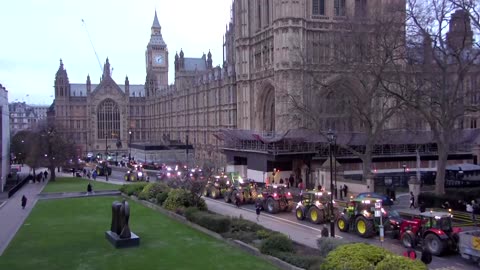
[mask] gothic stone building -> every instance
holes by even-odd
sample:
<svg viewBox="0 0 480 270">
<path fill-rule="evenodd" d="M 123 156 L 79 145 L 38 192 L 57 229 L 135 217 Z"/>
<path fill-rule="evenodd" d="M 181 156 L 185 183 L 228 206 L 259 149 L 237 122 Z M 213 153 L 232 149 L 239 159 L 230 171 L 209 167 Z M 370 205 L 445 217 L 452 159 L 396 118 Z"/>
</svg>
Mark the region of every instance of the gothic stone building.
<svg viewBox="0 0 480 270">
<path fill-rule="evenodd" d="M 78 156 L 84 155 L 88 152 L 98 153 L 113 152 L 124 155 L 130 150 L 128 145 L 142 145 L 147 149 L 151 146 L 191 143 L 194 147 L 197 159 L 203 162 L 208 161 L 218 164 L 226 161 L 219 151 L 218 140 L 211 135 L 220 128 L 236 128 L 236 93 L 233 66 L 227 65 L 223 68 L 212 66 L 212 57 L 210 53 L 199 58 L 186 58 L 182 50 L 175 58 L 175 85 L 168 85 L 168 72 L 169 66 L 167 45 L 163 39 L 156 12 L 151 30 L 151 37 L 146 50 L 146 85 L 130 84 L 127 76 L 123 85 L 112 80 L 109 59 L 106 60 L 102 77 L 98 84 L 92 83 L 89 75 L 84 84 L 70 83 L 67 72 L 62 61 L 55 77 L 55 100 L 54 104 L 56 129 L 76 145 Z M 154 162 L 154 158 L 146 155 L 136 158 Z"/>
<path fill-rule="evenodd" d="M 228 164 L 227 169 L 241 172 L 245 176 L 261 182 L 274 168 L 282 170 L 276 177 L 288 177 L 291 172 L 308 183 L 309 174 L 315 171 L 319 172 L 327 153 L 325 147 L 319 147 L 312 135 L 298 130 L 313 124 L 293 111 L 288 97 L 298 97 L 306 103 L 319 108 L 321 113 L 318 129 L 325 130 L 332 127 L 339 131 L 361 131 L 361 127 L 342 118 L 333 101 L 326 98 L 316 101 L 307 86 L 312 77 L 306 74 L 314 74 L 326 85 L 332 85 L 344 81 L 351 69 L 337 69 L 332 60 L 347 49 L 348 41 L 339 39 L 338 34 L 348 28 L 351 20 L 367 22 L 380 13 L 387 18 L 390 14 L 400 22 L 404 21 L 405 0 L 254 0 L 234 0 L 232 7 L 232 16 L 224 37 L 223 66 L 213 67 L 210 53 L 199 58 L 187 58 L 182 50 L 175 57 L 175 85 L 168 85 L 168 53 L 167 46 L 161 35 L 161 28 L 156 15 L 152 27 L 151 38 L 146 51 L 146 85 L 130 85 L 126 77 L 124 86 L 112 81 L 108 59 L 105 66 L 101 82 L 96 85 L 91 83 L 88 76 L 86 84 L 70 84 L 65 70 L 61 62 L 55 81 L 55 106 L 57 127 L 75 141 L 80 151 L 104 150 L 106 145 L 113 147 L 119 139 L 125 152 L 130 140 L 135 143 L 167 144 L 173 142 L 191 143 L 195 149 L 195 156 L 198 163 L 211 162 L 218 166 Z M 356 159 L 346 158 L 343 165 L 357 171 L 362 164 Z M 389 128 L 402 127 L 406 122 L 395 118 L 388 124 Z M 395 30 L 400 38 L 405 37 L 403 22 Z"/>
</svg>

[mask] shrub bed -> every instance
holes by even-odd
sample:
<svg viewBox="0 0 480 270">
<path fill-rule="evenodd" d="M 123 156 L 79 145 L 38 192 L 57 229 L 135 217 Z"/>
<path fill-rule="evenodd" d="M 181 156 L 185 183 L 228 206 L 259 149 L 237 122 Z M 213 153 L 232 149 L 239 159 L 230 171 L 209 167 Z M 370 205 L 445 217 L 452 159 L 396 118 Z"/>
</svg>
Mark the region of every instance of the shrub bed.
<svg viewBox="0 0 480 270">
<path fill-rule="evenodd" d="M 205 211 L 200 211 L 197 209 L 192 207 L 185 210 L 185 217 L 190 221 L 217 233 L 224 233 L 229 231 L 231 223 L 230 218 L 215 214 L 210 213 Z"/>
<path fill-rule="evenodd" d="M 173 189 L 169 191 L 168 196 L 162 205 L 167 209 L 173 211 L 177 211 L 182 208 L 186 208 L 194 206 L 202 210 L 208 210 L 205 202 L 201 197 L 198 201 L 196 206 L 195 201 L 194 195 L 190 192 L 186 190 L 182 189 Z"/>
<path fill-rule="evenodd" d="M 260 251 L 265 254 L 272 255 L 273 255 L 277 252 L 290 252 L 290 253 L 294 252 L 294 246 L 292 240 L 285 235 L 284 234 L 276 233 L 278 234 L 274 234 L 263 240 L 260 247 Z"/>
<path fill-rule="evenodd" d="M 352 270 L 375 269 L 388 269 L 384 267 L 388 267 L 390 269 L 416 270 L 426 270 L 427 268 L 422 262 L 410 260 L 394 254 L 382 248 L 362 243 L 356 243 L 354 244 L 346 244 L 340 246 L 328 254 L 321 266 L 321 270 L 339 270 L 348 269 Z M 400 265 L 404 268 L 398 268 Z M 397 262 L 402 263 L 397 265 Z"/>
<path fill-rule="evenodd" d="M 143 190 L 146 185 L 146 183 L 135 183 L 133 184 L 126 184 L 121 186 L 119 190 L 123 193 L 127 194 L 129 196 L 133 195 L 135 196 L 139 196 L 139 193 L 143 191 Z"/>
</svg>

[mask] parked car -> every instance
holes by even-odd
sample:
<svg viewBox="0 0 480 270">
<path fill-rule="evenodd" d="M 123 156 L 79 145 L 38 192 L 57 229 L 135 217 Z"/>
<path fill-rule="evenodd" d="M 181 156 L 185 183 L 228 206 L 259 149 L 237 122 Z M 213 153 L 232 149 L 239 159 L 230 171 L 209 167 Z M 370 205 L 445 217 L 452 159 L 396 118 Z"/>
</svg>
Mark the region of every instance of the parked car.
<svg viewBox="0 0 480 270">
<path fill-rule="evenodd" d="M 359 193 L 356 197 L 356 198 L 361 199 L 381 199 L 382 201 L 382 205 L 385 206 L 389 206 L 393 205 L 393 199 L 386 195 L 372 192 L 367 192 L 363 193 Z"/>
</svg>

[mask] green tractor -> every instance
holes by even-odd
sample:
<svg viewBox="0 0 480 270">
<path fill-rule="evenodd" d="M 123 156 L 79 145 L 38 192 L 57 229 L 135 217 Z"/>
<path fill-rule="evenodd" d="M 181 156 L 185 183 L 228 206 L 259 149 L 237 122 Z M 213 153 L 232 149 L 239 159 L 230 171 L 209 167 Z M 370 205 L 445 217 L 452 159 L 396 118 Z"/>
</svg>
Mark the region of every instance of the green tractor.
<svg viewBox="0 0 480 270">
<path fill-rule="evenodd" d="M 212 179 L 208 181 L 204 189 L 203 194 L 204 197 L 210 197 L 214 199 L 220 198 L 221 197 L 226 193 L 227 189 L 227 183 L 226 176 L 224 177 L 220 176 L 216 176 Z"/>
<path fill-rule="evenodd" d="M 234 181 L 231 183 L 229 179 L 227 182 L 227 187 L 225 192 L 223 195 L 225 202 L 237 204 L 237 199 L 239 204 L 247 204 L 254 203 L 258 195 L 256 183 L 250 181 L 246 182 L 241 178 L 239 178 L 238 181 Z"/>
<path fill-rule="evenodd" d="M 107 172 L 109 177 L 112 173 L 112 168 L 103 163 L 104 164 L 98 165 L 97 165 L 95 169 L 97 173 L 98 176 L 105 176 Z"/>
<path fill-rule="evenodd" d="M 358 198 L 350 201 L 347 206 L 337 219 L 337 226 L 340 231 L 345 232 L 351 231 L 356 233 L 363 238 L 370 238 L 379 233 L 380 217 L 375 217 L 375 203 L 381 203 L 381 200 L 362 199 Z M 390 228 L 390 219 L 388 214 L 383 207 L 380 209 L 383 220 L 383 224 L 386 229 Z"/>
<path fill-rule="evenodd" d="M 334 220 L 340 216 L 340 212 L 334 201 L 332 206 L 331 198 L 329 194 L 324 192 L 307 191 L 302 194 L 301 201 L 297 204 L 295 212 L 297 220 L 304 220 L 307 218 L 311 223 L 319 224 L 327 222 L 333 219 Z M 333 217 L 332 214 L 332 209 L 333 211 Z"/>
</svg>

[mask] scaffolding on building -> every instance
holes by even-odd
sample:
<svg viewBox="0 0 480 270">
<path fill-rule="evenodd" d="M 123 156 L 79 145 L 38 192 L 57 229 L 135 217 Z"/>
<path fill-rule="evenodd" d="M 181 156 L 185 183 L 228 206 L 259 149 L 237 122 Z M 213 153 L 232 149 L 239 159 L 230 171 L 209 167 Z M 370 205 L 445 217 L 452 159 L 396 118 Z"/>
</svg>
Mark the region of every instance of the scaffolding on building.
<svg viewBox="0 0 480 270">
<path fill-rule="evenodd" d="M 270 132 L 258 132 L 250 130 L 228 129 L 221 129 L 215 136 L 223 143 L 222 150 L 227 151 L 254 152 L 276 156 L 285 155 L 309 154 L 322 158 L 328 157 L 329 145 L 326 134 L 305 129 L 290 130 L 282 133 Z M 438 150 L 431 131 L 421 131 L 413 132 L 401 130 L 387 131 L 379 138 L 372 151 L 374 157 L 409 156 L 415 156 L 417 151 L 422 155 L 436 155 Z M 356 156 L 350 149 L 364 154 L 365 150 L 366 134 L 362 133 L 337 133 L 336 143 L 337 147 L 336 156 L 344 158 L 355 158 Z M 480 129 L 468 129 L 466 130 L 456 130 L 454 138 L 449 150 L 449 154 L 471 154 L 473 150 L 480 142 Z"/>
</svg>

